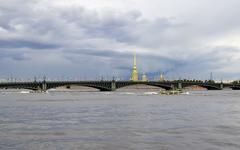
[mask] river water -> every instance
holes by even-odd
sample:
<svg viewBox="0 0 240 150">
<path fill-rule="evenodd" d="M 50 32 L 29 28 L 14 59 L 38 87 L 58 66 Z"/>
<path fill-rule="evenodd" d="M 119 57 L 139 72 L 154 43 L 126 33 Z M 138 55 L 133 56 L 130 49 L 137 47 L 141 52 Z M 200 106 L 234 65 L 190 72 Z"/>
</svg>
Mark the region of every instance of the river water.
<svg viewBox="0 0 240 150">
<path fill-rule="evenodd" d="M 108 150 L 240 150 L 240 91 L 208 91 L 192 92 L 188 95 L 174 96 L 147 95 L 142 92 L 134 92 L 130 93 L 124 92 L 60 92 L 38 93 L 25 93 L 0 91 L 0 149 L 5 150 L 44 150 L 48 149 L 53 150 Z"/>
</svg>

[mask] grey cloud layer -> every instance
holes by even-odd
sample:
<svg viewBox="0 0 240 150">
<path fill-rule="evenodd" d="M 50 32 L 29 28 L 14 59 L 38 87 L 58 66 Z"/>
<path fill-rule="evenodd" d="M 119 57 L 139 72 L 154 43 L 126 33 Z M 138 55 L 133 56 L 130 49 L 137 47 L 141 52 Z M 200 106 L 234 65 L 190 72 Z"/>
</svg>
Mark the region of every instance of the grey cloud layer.
<svg viewBox="0 0 240 150">
<path fill-rule="evenodd" d="M 236 64 L 240 62 L 238 58 L 233 59 L 234 56 L 239 56 L 239 48 L 228 46 L 223 46 L 215 47 L 207 42 L 230 30 L 238 30 L 240 23 L 233 21 L 227 17 L 229 21 L 224 24 L 218 25 L 213 22 L 199 23 L 205 19 L 198 20 L 194 18 L 193 22 L 179 18 L 175 19 L 166 17 L 151 19 L 145 18 L 140 10 L 125 11 L 121 11 L 110 9 L 104 11 L 92 10 L 86 8 L 82 6 L 62 7 L 55 7 L 51 5 L 43 5 L 37 1 L 16 1 L 12 0 L 4 3 L 0 6 L 0 67 L 7 67 L 8 69 L 0 71 L 3 77 L 13 73 L 20 76 L 32 76 L 38 74 L 46 74 L 53 77 L 58 75 L 75 76 L 88 76 L 92 78 L 102 75 L 118 75 L 128 79 L 131 71 L 132 59 L 132 54 L 135 49 L 138 52 L 139 70 L 151 74 L 162 71 L 175 78 L 182 77 L 189 77 L 202 78 L 207 77 L 211 71 L 218 73 L 219 77 L 225 77 L 238 78 L 240 72 L 240 68 L 226 73 L 222 68 L 232 64 Z M 215 19 L 219 23 L 227 19 L 223 17 L 222 19 Z M 228 14 L 233 15 L 231 11 Z M 213 31 L 213 26 L 216 26 Z"/>
</svg>

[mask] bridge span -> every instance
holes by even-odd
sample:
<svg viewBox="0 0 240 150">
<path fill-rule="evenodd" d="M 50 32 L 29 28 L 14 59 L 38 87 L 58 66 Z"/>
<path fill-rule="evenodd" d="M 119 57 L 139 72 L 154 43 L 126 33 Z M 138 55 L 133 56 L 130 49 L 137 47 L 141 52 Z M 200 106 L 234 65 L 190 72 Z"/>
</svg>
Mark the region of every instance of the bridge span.
<svg viewBox="0 0 240 150">
<path fill-rule="evenodd" d="M 183 89 L 183 88 L 196 85 L 207 89 L 210 90 L 221 90 L 225 88 L 230 88 L 234 90 L 240 90 L 240 84 L 226 83 L 203 82 L 195 81 L 181 81 L 183 80 L 175 81 L 116 81 L 112 80 L 114 81 L 52 81 L 32 82 L 12 82 L 0 83 L 0 89 L 29 89 L 29 90 L 45 92 L 50 89 L 51 89 L 64 86 L 69 87 L 74 85 L 77 86 L 85 86 L 95 88 L 100 90 L 101 91 L 114 91 L 120 88 L 133 85 L 137 85 L 137 84 L 154 86 L 162 88 L 167 90 L 178 89 Z"/>
</svg>

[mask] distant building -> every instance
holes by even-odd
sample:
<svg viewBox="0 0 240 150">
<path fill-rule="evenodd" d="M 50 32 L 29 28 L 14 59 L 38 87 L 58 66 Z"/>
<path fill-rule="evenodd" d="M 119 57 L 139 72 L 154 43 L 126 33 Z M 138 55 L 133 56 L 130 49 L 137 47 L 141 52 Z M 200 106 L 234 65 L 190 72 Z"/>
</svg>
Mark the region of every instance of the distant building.
<svg viewBox="0 0 240 150">
<path fill-rule="evenodd" d="M 147 75 L 144 73 L 142 76 L 142 81 L 146 81 L 144 82 L 148 81 Z"/>
<path fill-rule="evenodd" d="M 5 79 L 0 79 L 0 82 L 7 82 L 7 80 Z"/>
<path fill-rule="evenodd" d="M 163 73 L 161 73 L 160 77 L 160 81 L 164 81 L 165 79 Z"/>
</svg>

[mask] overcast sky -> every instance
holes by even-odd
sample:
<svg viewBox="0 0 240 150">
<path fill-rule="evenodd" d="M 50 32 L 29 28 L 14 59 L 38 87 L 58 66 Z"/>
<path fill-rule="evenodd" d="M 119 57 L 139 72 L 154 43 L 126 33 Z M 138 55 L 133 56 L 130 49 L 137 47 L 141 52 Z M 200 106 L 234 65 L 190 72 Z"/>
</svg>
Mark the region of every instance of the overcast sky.
<svg viewBox="0 0 240 150">
<path fill-rule="evenodd" d="M 118 76 L 126 79 L 130 78 L 133 60 L 132 59 L 135 50 L 137 53 L 137 67 L 140 73 L 145 72 L 152 76 L 158 75 L 158 72 L 164 72 L 168 78 L 185 78 L 208 79 L 212 71 L 215 79 L 240 79 L 240 0 L 234 0 L 136 0 L 43 0 L 0 0 L 0 77 L 5 78 L 10 76 L 19 77 L 47 76 L 52 78 L 73 77 L 92 79 L 101 76 Z"/>
</svg>

